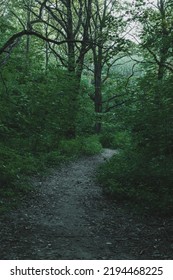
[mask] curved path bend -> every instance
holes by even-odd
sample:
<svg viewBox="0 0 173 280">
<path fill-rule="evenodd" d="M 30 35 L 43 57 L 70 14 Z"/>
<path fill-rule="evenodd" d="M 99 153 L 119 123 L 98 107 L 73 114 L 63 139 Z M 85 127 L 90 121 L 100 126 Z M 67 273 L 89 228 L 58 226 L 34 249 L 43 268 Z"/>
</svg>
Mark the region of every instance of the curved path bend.
<svg viewBox="0 0 173 280">
<path fill-rule="evenodd" d="M 16 210 L 9 213 L 0 221 L 0 259 L 73 259 L 109 259 L 171 259 L 173 256 L 173 230 L 172 225 L 173 220 L 148 217 L 143 217 L 131 211 L 124 205 L 109 199 L 102 193 L 102 189 L 97 184 L 95 180 L 96 167 L 110 157 L 116 152 L 105 148 L 102 154 L 94 156 L 81 158 L 62 167 L 53 171 L 47 178 L 33 181 L 37 190 L 32 198 L 25 201 L 21 207 Z"/>
</svg>

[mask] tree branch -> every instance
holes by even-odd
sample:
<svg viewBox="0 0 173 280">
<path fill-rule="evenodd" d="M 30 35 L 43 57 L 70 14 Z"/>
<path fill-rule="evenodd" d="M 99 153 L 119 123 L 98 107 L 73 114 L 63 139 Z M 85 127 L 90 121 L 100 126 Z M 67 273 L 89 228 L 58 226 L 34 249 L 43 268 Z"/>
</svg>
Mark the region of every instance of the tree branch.
<svg viewBox="0 0 173 280">
<path fill-rule="evenodd" d="M 49 38 L 47 38 L 41 34 L 37 32 L 30 30 L 24 30 L 22 31 L 17 33 L 11 36 L 6 42 L 0 49 L 0 55 L 5 52 L 9 53 L 8 52 L 8 48 L 12 45 L 15 44 L 15 43 L 17 39 L 27 35 L 34 36 L 43 40 L 49 43 L 54 43 L 56 45 L 61 45 L 68 42 L 76 42 L 81 43 L 84 41 L 78 40 L 73 40 L 71 41 L 67 40 L 63 40 L 59 41 Z"/>
<path fill-rule="evenodd" d="M 110 110 L 120 106 L 124 104 L 128 101 L 130 100 L 125 100 L 127 101 L 123 101 L 114 105 L 113 105 L 106 109 L 104 113 L 106 113 L 110 111 Z"/>
<path fill-rule="evenodd" d="M 117 95 L 113 95 L 115 96 L 111 97 L 108 99 L 104 101 L 102 101 L 102 104 L 107 103 L 117 98 L 122 97 L 127 95 L 125 94 L 119 94 Z"/>
</svg>

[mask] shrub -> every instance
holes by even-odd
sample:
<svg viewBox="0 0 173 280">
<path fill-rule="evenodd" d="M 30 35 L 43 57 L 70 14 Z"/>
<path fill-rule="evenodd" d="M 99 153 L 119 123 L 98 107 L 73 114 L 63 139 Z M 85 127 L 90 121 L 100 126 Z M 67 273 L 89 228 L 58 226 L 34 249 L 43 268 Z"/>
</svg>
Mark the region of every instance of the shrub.
<svg viewBox="0 0 173 280">
<path fill-rule="evenodd" d="M 38 167 L 38 163 L 36 159 L 29 153 L 25 152 L 22 156 L 18 151 L 11 148 L 3 144 L 0 144 L 0 172 L 1 176 L 0 181 L 0 186 L 6 186 L 15 185 L 15 181 L 16 182 L 22 179 L 23 175 L 23 174 L 28 175 L 29 175 L 36 171 Z"/>
<path fill-rule="evenodd" d="M 92 135 L 94 136 L 85 137 L 87 138 L 83 137 L 79 138 L 79 141 L 81 149 L 81 153 L 85 155 L 93 155 L 98 153 L 101 152 L 102 148 L 102 146 L 99 140 L 99 137 L 96 135 Z"/>
<path fill-rule="evenodd" d="M 124 151 L 115 156 L 109 161 L 100 167 L 98 175 L 98 180 L 102 185 L 106 191 L 108 193 L 114 196 L 118 199 L 123 200 L 127 200 L 130 202 L 135 202 L 139 206 L 145 209 L 153 210 L 157 213 L 164 214 L 168 214 L 173 213 L 173 195 L 172 182 L 173 166 L 172 162 L 170 158 L 153 158 L 152 161 L 146 153 L 145 155 L 145 151 L 139 152 L 132 150 L 127 150 L 129 151 Z"/>
<path fill-rule="evenodd" d="M 75 139 L 72 139 L 68 140 L 64 140 L 60 141 L 58 149 L 60 153 L 60 155 L 67 156 L 69 157 L 79 155 L 80 149 L 80 143 Z"/>
<path fill-rule="evenodd" d="M 104 148 L 114 148 L 112 149 L 122 148 L 126 147 L 130 145 L 131 141 L 130 133 L 129 133 L 126 131 L 112 132 L 108 132 L 104 131 L 106 132 L 102 132 L 99 138 L 101 143 Z"/>
<path fill-rule="evenodd" d="M 100 142 L 104 148 L 117 148 L 114 146 L 115 138 L 115 134 L 108 132 L 110 133 L 106 132 L 102 132 L 99 137 L 100 141 Z"/>
<path fill-rule="evenodd" d="M 44 154 L 43 154 L 42 158 L 43 156 L 43 160 L 47 165 L 51 166 L 49 165 L 53 166 L 56 165 L 56 166 L 60 164 L 66 160 L 65 156 L 61 155 L 59 151 L 51 151 L 51 152 Z"/>
<path fill-rule="evenodd" d="M 99 141 L 99 139 L 97 135 L 92 135 L 94 136 L 84 137 L 79 137 L 75 139 L 68 140 L 64 140 L 60 142 L 59 147 L 59 151 L 61 155 L 68 156 L 78 156 L 83 154 L 84 155 L 93 155 L 99 153 L 102 149 L 102 147 Z"/>
<path fill-rule="evenodd" d="M 129 132 L 127 131 L 118 131 L 120 132 L 116 132 L 113 140 L 113 147 L 118 148 L 126 148 L 130 147 L 131 141 L 131 136 Z"/>
</svg>

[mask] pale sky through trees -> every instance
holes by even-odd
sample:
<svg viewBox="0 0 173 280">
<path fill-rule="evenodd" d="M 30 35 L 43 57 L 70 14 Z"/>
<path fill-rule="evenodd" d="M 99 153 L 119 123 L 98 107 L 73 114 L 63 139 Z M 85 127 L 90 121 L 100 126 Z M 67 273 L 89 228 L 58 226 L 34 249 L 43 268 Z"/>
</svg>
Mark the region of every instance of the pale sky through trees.
<svg viewBox="0 0 173 280">
<path fill-rule="evenodd" d="M 139 43 L 140 41 L 138 34 L 140 33 L 138 33 L 141 28 L 138 22 L 138 25 L 136 22 L 132 22 L 128 27 L 128 31 L 127 29 L 125 36 L 126 38 L 131 40 L 135 42 L 135 43 Z M 155 7 L 157 7 L 158 0 L 147 0 L 145 1 L 146 3 L 146 7 L 149 7 L 150 6 L 154 8 Z M 136 1 L 137 0 L 124 0 L 124 2 L 132 4 L 131 5 L 132 8 Z"/>
<path fill-rule="evenodd" d="M 155 5 L 156 7 L 158 0 L 147 0 L 145 1 L 147 6 L 153 5 L 151 6 Z M 126 0 L 123 2 L 128 2 L 132 4 L 132 5 L 137 1 L 135 0 Z"/>
</svg>

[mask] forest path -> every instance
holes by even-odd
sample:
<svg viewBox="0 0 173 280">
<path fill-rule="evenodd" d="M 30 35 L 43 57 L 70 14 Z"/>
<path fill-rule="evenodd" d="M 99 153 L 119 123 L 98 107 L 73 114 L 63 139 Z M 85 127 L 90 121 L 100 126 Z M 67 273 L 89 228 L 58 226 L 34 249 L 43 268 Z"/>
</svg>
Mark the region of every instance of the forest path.
<svg viewBox="0 0 173 280">
<path fill-rule="evenodd" d="M 5 215 L 0 224 L 0 259 L 104 259 L 170 259 L 173 255 L 173 232 L 171 219 L 152 218 L 142 217 L 129 210 L 126 206 L 115 201 L 111 201 L 102 193 L 102 189 L 95 182 L 95 175 L 96 169 L 106 158 L 110 158 L 115 152 L 105 148 L 102 154 L 90 157 L 85 157 L 69 163 L 54 171 L 42 181 L 33 181 L 38 191 L 31 200 L 24 202 L 19 209 Z"/>
</svg>

